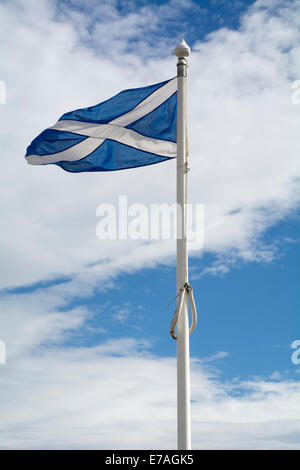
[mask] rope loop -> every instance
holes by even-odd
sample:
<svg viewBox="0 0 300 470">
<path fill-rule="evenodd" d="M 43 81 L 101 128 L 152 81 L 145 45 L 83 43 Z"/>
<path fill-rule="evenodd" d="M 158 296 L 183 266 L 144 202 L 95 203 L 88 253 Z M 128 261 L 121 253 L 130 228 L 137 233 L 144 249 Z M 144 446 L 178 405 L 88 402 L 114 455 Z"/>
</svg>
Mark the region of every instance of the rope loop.
<svg viewBox="0 0 300 470">
<path fill-rule="evenodd" d="M 179 297 L 176 309 L 174 313 L 169 332 L 173 339 L 177 340 L 177 336 L 175 334 L 175 329 L 181 314 L 184 303 L 185 296 L 187 295 L 191 307 L 192 315 L 192 322 L 191 326 L 189 330 L 189 335 L 193 332 L 196 326 L 197 322 L 197 313 L 193 293 L 193 288 L 187 281 L 177 294 L 176 298 Z"/>
</svg>

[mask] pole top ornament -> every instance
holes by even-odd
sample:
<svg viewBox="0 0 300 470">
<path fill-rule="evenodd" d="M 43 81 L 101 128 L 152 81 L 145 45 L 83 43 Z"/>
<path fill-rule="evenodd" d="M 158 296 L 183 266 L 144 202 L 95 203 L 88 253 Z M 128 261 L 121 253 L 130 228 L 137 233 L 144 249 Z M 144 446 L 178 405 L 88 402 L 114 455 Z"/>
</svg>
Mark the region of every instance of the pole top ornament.
<svg viewBox="0 0 300 470">
<path fill-rule="evenodd" d="M 190 48 L 183 39 L 181 41 L 176 47 L 174 51 L 175 55 L 179 58 L 185 58 L 189 56 L 190 54 Z"/>
</svg>

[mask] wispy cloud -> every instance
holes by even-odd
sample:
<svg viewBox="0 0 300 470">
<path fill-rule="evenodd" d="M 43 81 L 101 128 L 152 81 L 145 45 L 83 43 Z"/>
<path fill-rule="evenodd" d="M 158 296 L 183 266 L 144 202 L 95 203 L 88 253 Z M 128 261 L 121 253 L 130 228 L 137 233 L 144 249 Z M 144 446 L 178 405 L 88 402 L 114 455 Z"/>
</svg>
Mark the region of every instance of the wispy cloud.
<svg viewBox="0 0 300 470">
<path fill-rule="evenodd" d="M 216 353 L 208 357 L 202 359 L 202 362 L 205 363 L 209 362 L 213 362 L 220 359 L 223 359 L 228 356 L 228 353 L 225 351 L 217 351 Z"/>
</svg>

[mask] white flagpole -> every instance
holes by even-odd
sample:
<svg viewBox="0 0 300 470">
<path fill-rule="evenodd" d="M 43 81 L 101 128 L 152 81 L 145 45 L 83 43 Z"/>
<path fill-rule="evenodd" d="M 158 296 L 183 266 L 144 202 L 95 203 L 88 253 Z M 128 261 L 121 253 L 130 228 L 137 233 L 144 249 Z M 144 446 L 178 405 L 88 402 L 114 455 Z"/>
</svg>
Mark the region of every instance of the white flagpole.
<svg viewBox="0 0 300 470">
<path fill-rule="evenodd" d="M 178 84 L 177 93 L 177 295 L 188 281 L 188 257 L 187 234 L 187 174 L 188 170 L 187 165 L 186 105 L 187 95 L 187 58 L 190 53 L 190 49 L 183 39 L 180 44 L 175 48 L 175 54 L 178 58 L 177 67 L 177 80 Z M 178 450 L 191 450 L 190 404 L 190 375 L 189 352 L 189 333 L 188 310 L 188 296 L 184 295 L 183 306 L 178 319 L 177 328 L 177 428 Z M 180 302 L 180 295 L 177 300 Z"/>
</svg>

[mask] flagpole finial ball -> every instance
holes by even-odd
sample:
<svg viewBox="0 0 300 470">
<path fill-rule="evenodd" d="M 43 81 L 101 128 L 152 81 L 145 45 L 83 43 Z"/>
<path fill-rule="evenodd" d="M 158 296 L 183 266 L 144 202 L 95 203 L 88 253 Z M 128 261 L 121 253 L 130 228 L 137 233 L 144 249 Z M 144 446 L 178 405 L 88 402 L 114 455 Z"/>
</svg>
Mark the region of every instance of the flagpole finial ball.
<svg viewBox="0 0 300 470">
<path fill-rule="evenodd" d="M 181 41 L 176 47 L 174 51 L 175 55 L 179 58 L 184 58 L 189 56 L 190 52 L 190 48 L 183 39 Z"/>
</svg>

